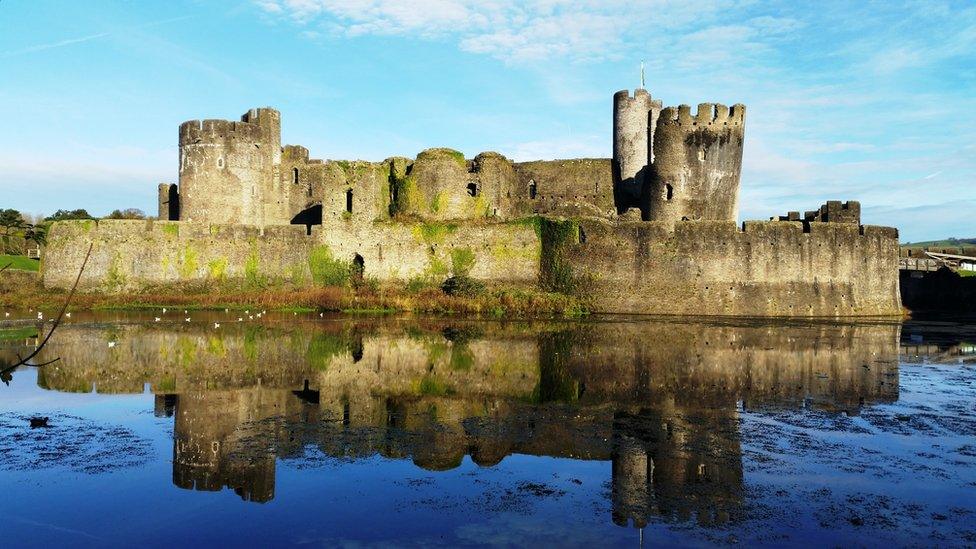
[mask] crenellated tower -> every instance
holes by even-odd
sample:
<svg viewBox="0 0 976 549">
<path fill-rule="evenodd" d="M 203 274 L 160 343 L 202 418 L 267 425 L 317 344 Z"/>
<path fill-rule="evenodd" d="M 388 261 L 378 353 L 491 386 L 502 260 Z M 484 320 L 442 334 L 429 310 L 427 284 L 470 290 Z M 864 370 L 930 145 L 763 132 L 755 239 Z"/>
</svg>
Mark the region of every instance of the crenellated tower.
<svg viewBox="0 0 976 549">
<path fill-rule="evenodd" d="M 662 104 L 660 100 L 654 100 L 648 91 L 642 88 L 637 88 L 632 97 L 628 90 L 621 90 L 614 94 L 613 105 L 613 157 L 612 162 L 615 203 L 620 214 L 630 208 L 638 206 L 647 167 L 653 160 L 653 150 L 650 146 Z"/>
<path fill-rule="evenodd" d="M 280 169 L 281 157 L 279 112 L 270 108 L 251 109 L 239 121 L 213 120 L 194 120 L 182 123 L 179 132 L 179 188 L 181 220 L 209 223 L 231 223 L 263 225 L 285 222 L 277 211 L 280 207 Z"/>
<path fill-rule="evenodd" d="M 651 139 L 654 163 L 644 183 L 642 205 L 645 219 L 657 221 L 701 220 L 735 220 L 737 216 L 744 133 L 745 105 L 737 104 L 730 109 L 726 105 L 703 103 L 698 106 L 697 112 L 693 117 L 689 105 L 662 109 Z"/>
</svg>

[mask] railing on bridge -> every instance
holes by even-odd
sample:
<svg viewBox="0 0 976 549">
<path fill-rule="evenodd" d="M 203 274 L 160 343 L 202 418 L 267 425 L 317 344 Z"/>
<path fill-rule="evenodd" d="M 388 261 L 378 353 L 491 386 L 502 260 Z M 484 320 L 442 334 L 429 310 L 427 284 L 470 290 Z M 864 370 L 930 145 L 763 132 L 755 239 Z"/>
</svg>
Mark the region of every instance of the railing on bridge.
<svg viewBox="0 0 976 549">
<path fill-rule="evenodd" d="M 964 268 L 976 265 L 976 257 L 925 251 L 925 257 L 899 257 L 899 270 L 924 271 L 936 271 L 943 267 L 947 267 L 956 270 L 962 267 Z"/>
<path fill-rule="evenodd" d="M 936 271 L 945 265 L 944 263 L 938 260 L 931 258 L 903 257 L 899 259 L 899 270 L 920 271 L 924 271 L 931 272 Z"/>
</svg>

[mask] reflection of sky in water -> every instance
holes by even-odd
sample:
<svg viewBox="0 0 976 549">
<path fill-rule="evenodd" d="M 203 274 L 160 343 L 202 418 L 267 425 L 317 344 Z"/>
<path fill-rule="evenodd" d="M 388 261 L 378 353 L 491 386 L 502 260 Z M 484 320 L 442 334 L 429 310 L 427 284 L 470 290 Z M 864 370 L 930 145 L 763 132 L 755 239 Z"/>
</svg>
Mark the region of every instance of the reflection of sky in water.
<svg viewBox="0 0 976 549">
<path fill-rule="evenodd" d="M 976 391 L 972 366 L 942 363 L 962 341 L 949 331 L 923 326 L 682 322 L 513 324 L 370 321 L 236 326 L 217 332 L 201 325 L 69 325 L 59 332 L 51 351 L 62 358 L 58 369 L 16 371 L 10 386 L 0 386 L 0 489 L 16 506 L 5 511 L 6 541 L 15 545 L 229 543 L 585 545 L 633 544 L 642 533 L 646 542 L 692 545 L 737 541 L 753 544 L 955 544 L 975 542 Z M 52 429 L 29 430 L 30 415 L 50 415 Z M 920 364 L 897 363 L 923 352 Z"/>
</svg>

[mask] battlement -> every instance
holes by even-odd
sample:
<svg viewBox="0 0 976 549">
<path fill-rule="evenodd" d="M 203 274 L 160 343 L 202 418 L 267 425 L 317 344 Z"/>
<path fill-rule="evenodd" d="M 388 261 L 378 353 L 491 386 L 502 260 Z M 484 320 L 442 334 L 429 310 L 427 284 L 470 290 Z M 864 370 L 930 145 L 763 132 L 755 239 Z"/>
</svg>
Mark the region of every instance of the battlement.
<svg viewBox="0 0 976 549">
<path fill-rule="evenodd" d="M 708 126 L 712 127 L 735 126 L 743 127 L 745 118 L 745 104 L 735 104 L 730 108 L 722 104 L 700 103 L 694 116 L 692 115 L 690 106 L 683 104 L 676 107 L 666 107 L 662 109 L 658 121 L 658 125 L 697 127 Z"/>
<path fill-rule="evenodd" d="M 179 131 L 179 142 L 180 146 L 206 142 L 225 141 L 229 139 L 258 142 L 265 139 L 265 133 L 263 127 L 247 122 L 211 119 L 206 120 L 192 120 L 181 123 Z"/>
<path fill-rule="evenodd" d="M 284 161 L 304 163 L 320 163 L 323 161 L 312 162 L 309 158 L 309 150 L 303 146 L 297 145 L 285 145 L 282 149 L 282 157 Z"/>
<path fill-rule="evenodd" d="M 614 94 L 614 104 L 619 104 L 624 102 L 632 104 L 639 102 L 648 102 L 653 106 L 659 110 L 662 106 L 662 101 L 659 99 L 653 99 L 650 93 L 646 90 L 642 88 L 638 88 L 631 94 L 629 90 L 620 90 Z"/>
<path fill-rule="evenodd" d="M 241 121 L 262 125 L 280 124 L 280 112 L 273 108 L 269 107 L 264 107 L 262 108 L 253 108 L 241 116 Z"/>
</svg>

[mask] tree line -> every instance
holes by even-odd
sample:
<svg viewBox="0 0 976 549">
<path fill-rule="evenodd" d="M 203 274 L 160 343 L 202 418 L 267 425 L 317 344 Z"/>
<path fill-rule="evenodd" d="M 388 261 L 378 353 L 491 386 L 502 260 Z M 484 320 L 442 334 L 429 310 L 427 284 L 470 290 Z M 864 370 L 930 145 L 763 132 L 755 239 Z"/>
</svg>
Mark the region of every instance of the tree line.
<svg viewBox="0 0 976 549">
<path fill-rule="evenodd" d="M 0 253 L 18 255 L 25 254 L 27 248 L 39 248 L 45 245 L 49 226 L 56 221 L 97 219 L 84 209 L 67 210 L 60 209 L 48 216 L 32 216 L 10 208 L 4 209 L 0 208 Z M 116 209 L 101 219 L 147 219 L 146 215 L 142 210 L 135 208 L 129 208 L 122 210 Z"/>
</svg>

